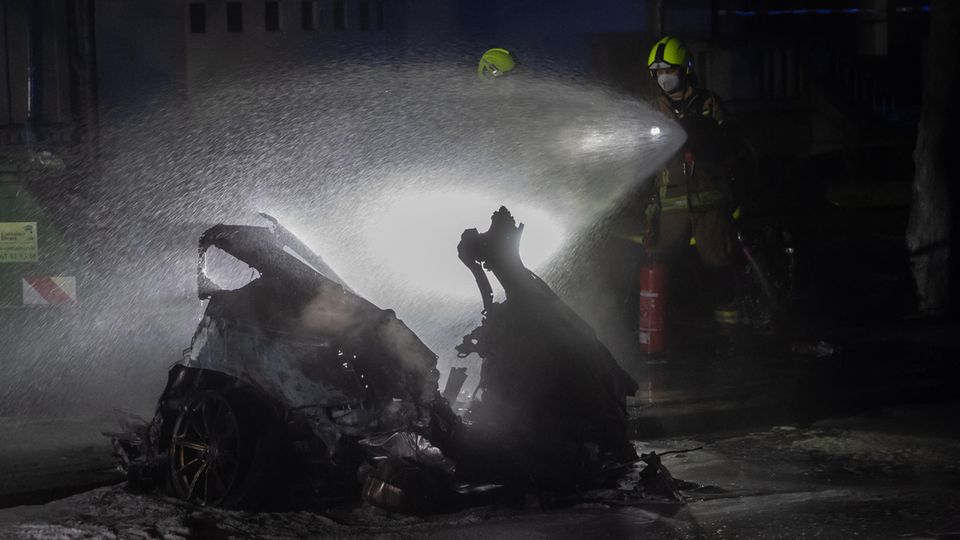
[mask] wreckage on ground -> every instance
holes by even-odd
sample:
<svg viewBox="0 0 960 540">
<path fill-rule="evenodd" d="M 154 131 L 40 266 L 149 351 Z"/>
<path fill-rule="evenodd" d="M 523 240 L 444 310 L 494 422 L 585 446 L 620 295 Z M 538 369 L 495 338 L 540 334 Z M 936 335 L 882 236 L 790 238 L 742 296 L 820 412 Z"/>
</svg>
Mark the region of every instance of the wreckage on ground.
<svg viewBox="0 0 960 540">
<path fill-rule="evenodd" d="M 624 398 L 637 386 L 618 366 L 587 325 L 520 261 L 518 247 L 522 225 L 517 227 L 506 208 L 500 208 L 488 233 L 465 230 L 459 254 L 476 277 L 484 299 L 484 323 L 457 348 L 461 355 L 477 353 L 484 358 L 480 390 L 465 424 L 438 391 L 437 356 L 388 309 L 381 309 L 352 291 L 323 260 L 271 217 L 268 226 L 217 225 L 204 232 L 199 243 L 198 295 L 209 302 L 188 350 L 171 369 L 153 420 L 113 436 L 117 453 L 133 488 L 162 488 L 176 496 L 202 505 L 243 508 L 298 504 L 333 495 L 361 495 L 366 501 L 393 510 L 429 513 L 472 501 L 493 491 L 570 490 L 599 481 L 637 459 L 627 438 Z M 259 272 L 256 278 L 233 290 L 220 287 L 207 273 L 208 256 L 217 249 Z M 503 286 L 508 300 L 495 304 L 482 265 L 493 272 Z"/>
<path fill-rule="evenodd" d="M 588 325 L 535 274 L 524 266 L 518 252 L 523 228 L 503 206 L 492 217 L 490 229 L 483 234 L 472 228 L 464 232 L 458 248 L 459 257 L 474 275 L 483 300 L 484 316 L 481 326 L 468 335 L 456 349 L 462 358 L 474 352 L 483 358 L 481 380 L 469 416 L 474 428 L 468 437 L 476 443 L 465 446 L 464 474 L 481 476 L 493 473 L 511 483 L 526 477 L 539 488 L 564 490 L 602 482 L 609 472 L 617 471 L 638 458 L 627 436 L 628 429 L 625 397 L 638 391 L 636 382 L 624 371 Z M 501 304 L 493 301 L 492 287 L 484 270 L 490 271 L 502 285 L 506 298 Z"/>
</svg>

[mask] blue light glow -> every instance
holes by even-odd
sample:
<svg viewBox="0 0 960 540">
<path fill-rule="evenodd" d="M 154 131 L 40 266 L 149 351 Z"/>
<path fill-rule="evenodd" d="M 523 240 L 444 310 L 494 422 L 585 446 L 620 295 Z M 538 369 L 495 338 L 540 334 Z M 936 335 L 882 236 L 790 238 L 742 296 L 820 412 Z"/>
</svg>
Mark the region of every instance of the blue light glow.
<svg viewBox="0 0 960 540">
<path fill-rule="evenodd" d="M 751 17 L 765 15 L 773 16 L 792 15 L 808 15 L 812 14 L 823 15 L 839 14 L 843 15 L 870 14 L 881 15 L 886 12 L 882 10 L 858 8 L 847 8 L 833 9 L 822 8 L 818 9 L 773 9 L 765 11 L 753 10 L 727 10 L 723 9 L 716 11 L 720 15 L 733 15 L 739 17 Z M 894 10 L 898 13 L 904 13 L 916 11 L 918 8 L 908 7 L 899 7 Z M 919 11 L 926 13 L 930 13 L 930 4 L 925 4 L 919 7 Z"/>
</svg>

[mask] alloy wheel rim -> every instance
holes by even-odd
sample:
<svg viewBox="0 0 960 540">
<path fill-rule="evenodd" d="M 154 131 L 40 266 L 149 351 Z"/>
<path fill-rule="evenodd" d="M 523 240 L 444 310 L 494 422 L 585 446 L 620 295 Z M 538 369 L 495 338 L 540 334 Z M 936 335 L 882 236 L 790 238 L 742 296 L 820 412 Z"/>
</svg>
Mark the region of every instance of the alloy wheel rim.
<svg viewBox="0 0 960 540">
<path fill-rule="evenodd" d="M 174 426 L 170 448 L 170 470 L 176 492 L 181 498 L 206 506 L 218 506 L 229 496 L 239 474 L 241 444 L 239 426 L 234 409 L 224 397 L 216 393 L 208 392 L 181 411 Z"/>
</svg>

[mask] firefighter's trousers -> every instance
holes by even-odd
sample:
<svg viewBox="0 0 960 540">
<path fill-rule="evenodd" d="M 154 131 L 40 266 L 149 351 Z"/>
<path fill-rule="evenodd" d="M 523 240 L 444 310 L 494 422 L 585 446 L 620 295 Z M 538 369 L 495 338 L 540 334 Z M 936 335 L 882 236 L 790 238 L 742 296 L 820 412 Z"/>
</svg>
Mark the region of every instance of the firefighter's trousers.
<svg viewBox="0 0 960 540">
<path fill-rule="evenodd" d="M 668 259 L 673 259 L 676 254 L 688 245 L 691 237 L 695 239 L 696 248 L 705 269 L 718 269 L 730 267 L 733 263 L 732 227 L 728 212 L 721 208 L 715 208 L 702 211 L 692 212 L 686 209 L 660 212 L 655 244 L 650 247 L 653 252 Z"/>
</svg>

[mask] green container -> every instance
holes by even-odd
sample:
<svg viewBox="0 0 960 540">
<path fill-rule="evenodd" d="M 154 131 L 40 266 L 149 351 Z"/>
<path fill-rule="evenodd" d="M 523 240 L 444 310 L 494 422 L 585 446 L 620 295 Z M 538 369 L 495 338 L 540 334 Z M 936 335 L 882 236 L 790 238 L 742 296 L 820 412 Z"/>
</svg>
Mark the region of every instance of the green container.
<svg viewBox="0 0 960 540">
<path fill-rule="evenodd" d="M 27 158 L 0 157 L 0 306 L 7 308 L 23 305 L 22 282 L 23 277 L 75 275 L 75 270 L 64 256 L 63 236 L 51 223 L 46 212 L 37 202 L 28 189 L 30 180 L 36 173 L 31 171 Z"/>
</svg>

